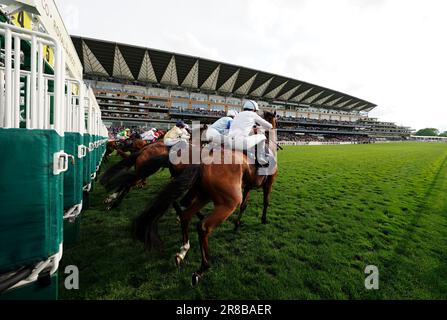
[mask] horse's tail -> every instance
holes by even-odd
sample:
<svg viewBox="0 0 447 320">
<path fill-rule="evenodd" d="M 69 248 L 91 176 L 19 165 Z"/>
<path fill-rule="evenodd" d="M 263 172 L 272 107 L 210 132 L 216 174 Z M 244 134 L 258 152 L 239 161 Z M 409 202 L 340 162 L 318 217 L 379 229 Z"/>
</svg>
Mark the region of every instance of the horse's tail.
<svg viewBox="0 0 447 320">
<path fill-rule="evenodd" d="M 161 216 L 166 213 L 171 204 L 189 190 L 199 178 L 200 170 L 200 165 L 190 165 L 168 184 L 165 187 L 154 201 L 152 201 L 145 209 L 134 221 L 134 234 L 136 238 L 144 242 L 145 242 L 147 248 L 157 247 L 162 248 L 162 242 L 158 233 L 158 222 Z"/>
<path fill-rule="evenodd" d="M 137 159 L 141 152 L 142 151 L 138 151 L 131 154 L 131 155 L 112 166 L 101 176 L 100 181 L 101 185 L 106 185 L 114 176 L 124 169 L 127 169 L 134 165 L 135 165 Z"/>
<path fill-rule="evenodd" d="M 119 188 L 121 190 L 127 187 L 131 187 L 138 181 L 146 178 L 156 173 L 160 168 L 169 168 L 169 156 L 157 156 L 153 157 L 146 161 L 134 171 L 128 171 L 123 170 L 119 172 L 108 180 L 104 185 L 104 186 L 108 192 Z"/>
</svg>

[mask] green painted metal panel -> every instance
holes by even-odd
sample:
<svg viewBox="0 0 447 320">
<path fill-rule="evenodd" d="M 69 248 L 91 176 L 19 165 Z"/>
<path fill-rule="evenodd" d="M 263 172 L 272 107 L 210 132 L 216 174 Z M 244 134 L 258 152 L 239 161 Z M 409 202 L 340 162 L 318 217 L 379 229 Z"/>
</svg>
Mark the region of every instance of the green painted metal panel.
<svg viewBox="0 0 447 320">
<path fill-rule="evenodd" d="M 64 209 L 68 209 L 72 207 L 81 203 L 82 199 L 83 177 L 83 159 L 78 159 L 78 147 L 83 144 L 83 137 L 78 133 L 65 133 L 65 144 L 64 151 L 68 154 L 74 156 L 74 165 L 70 160 L 68 171 L 64 173 Z"/>
<path fill-rule="evenodd" d="M 59 251 L 59 245 L 62 241 L 63 234 L 63 175 L 53 175 L 53 154 L 64 149 L 64 139 L 52 130 L 0 129 L 0 148 L 4 155 L 0 160 L 0 241 L 1 245 L 0 256 L 0 273 L 16 270 L 20 267 L 30 265 L 45 260 Z"/>
<path fill-rule="evenodd" d="M 0 300 L 57 300 L 59 292 L 58 287 L 59 278 L 58 276 L 58 272 L 57 272 L 51 276 L 49 283 L 43 283 L 37 281 L 24 286 L 7 291 L 0 295 Z"/>
</svg>

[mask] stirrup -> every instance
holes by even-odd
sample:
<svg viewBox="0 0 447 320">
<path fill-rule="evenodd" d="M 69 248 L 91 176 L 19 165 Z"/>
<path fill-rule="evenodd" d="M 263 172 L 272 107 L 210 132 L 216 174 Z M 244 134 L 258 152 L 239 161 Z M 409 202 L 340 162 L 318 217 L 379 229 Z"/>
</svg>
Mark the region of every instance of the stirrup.
<svg viewBox="0 0 447 320">
<path fill-rule="evenodd" d="M 257 163 L 257 167 L 260 168 L 268 168 L 270 165 L 270 163 L 263 164 Z"/>
<path fill-rule="evenodd" d="M 270 166 L 270 162 L 268 160 L 265 164 L 261 164 L 258 160 L 259 159 L 256 159 L 255 164 L 257 168 L 268 168 Z"/>
</svg>

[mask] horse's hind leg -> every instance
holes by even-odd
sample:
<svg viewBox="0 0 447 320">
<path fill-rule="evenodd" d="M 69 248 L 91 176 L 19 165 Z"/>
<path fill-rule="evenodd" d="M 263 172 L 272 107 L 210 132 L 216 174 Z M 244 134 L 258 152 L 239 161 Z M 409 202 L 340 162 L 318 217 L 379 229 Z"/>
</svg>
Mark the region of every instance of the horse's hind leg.
<svg viewBox="0 0 447 320">
<path fill-rule="evenodd" d="M 182 242 L 183 244 L 179 251 L 176 255 L 176 265 L 179 267 L 184 260 L 190 248 L 189 237 L 189 229 L 190 223 L 194 215 L 206 205 L 207 201 L 201 198 L 195 198 L 191 205 L 184 211 L 180 213 L 180 218 L 182 230 Z"/>
<path fill-rule="evenodd" d="M 240 207 L 240 209 L 239 214 L 234 223 L 235 223 L 235 231 L 239 230 L 241 224 L 241 220 L 242 216 L 246 209 L 248 205 L 250 190 L 246 189 L 244 191 L 242 203 Z"/>
<path fill-rule="evenodd" d="M 235 210 L 241 202 L 240 198 L 239 201 L 231 202 L 215 206 L 214 210 L 203 220 L 198 223 L 197 227 L 202 257 L 202 262 L 200 267 L 198 271 L 193 274 L 192 279 L 192 284 L 193 286 L 197 285 L 200 280 L 205 272 L 210 268 L 209 257 L 208 238 L 214 229 L 228 218 Z"/>
<path fill-rule="evenodd" d="M 119 206 L 126 195 L 129 193 L 132 186 L 124 186 L 120 191 L 113 194 L 112 196 L 115 195 L 115 197 L 110 203 L 108 207 L 107 205 L 107 210 L 109 211 Z"/>
</svg>

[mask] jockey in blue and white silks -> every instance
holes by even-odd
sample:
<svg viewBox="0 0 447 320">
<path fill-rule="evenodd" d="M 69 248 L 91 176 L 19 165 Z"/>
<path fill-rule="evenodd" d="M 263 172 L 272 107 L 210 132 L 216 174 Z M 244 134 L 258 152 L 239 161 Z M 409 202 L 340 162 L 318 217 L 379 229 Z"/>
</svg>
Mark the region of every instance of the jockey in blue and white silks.
<svg viewBox="0 0 447 320">
<path fill-rule="evenodd" d="M 230 129 L 233 122 L 234 117 L 237 115 L 237 112 L 233 110 L 228 111 L 228 112 L 226 117 L 221 118 L 214 123 L 210 126 L 209 127 L 206 132 L 206 140 L 208 141 L 212 141 L 219 144 L 221 143 L 224 136 L 227 135 Z"/>
</svg>

